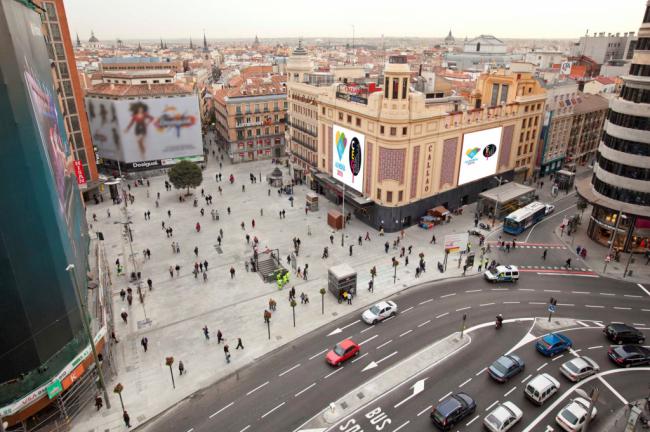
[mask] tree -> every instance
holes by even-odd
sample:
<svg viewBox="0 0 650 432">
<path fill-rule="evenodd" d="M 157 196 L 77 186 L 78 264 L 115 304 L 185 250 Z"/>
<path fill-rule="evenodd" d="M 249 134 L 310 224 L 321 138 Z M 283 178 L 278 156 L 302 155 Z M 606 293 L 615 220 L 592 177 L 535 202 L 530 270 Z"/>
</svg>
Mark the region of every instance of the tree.
<svg viewBox="0 0 650 432">
<path fill-rule="evenodd" d="M 187 194 L 188 196 L 190 187 L 195 188 L 201 185 L 203 179 L 201 168 L 193 162 L 185 161 L 180 161 L 169 170 L 169 179 L 173 186 L 177 189 L 187 188 Z"/>
<path fill-rule="evenodd" d="M 124 388 L 122 384 L 120 383 L 118 383 L 114 388 L 114 393 L 118 394 L 121 403 L 122 409 L 122 411 L 126 410 L 124 408 L 123 400 L 121 394 Z"/>
<path fill-rule="evenodd" d="M 583 214 L 585 209 L 587 208 L 588 204 L 584 199 L 580 198 L 577 202 L 576 205 L 578 210 L 579 209 L 581 212 L 581 214 Z"/>
</svg>

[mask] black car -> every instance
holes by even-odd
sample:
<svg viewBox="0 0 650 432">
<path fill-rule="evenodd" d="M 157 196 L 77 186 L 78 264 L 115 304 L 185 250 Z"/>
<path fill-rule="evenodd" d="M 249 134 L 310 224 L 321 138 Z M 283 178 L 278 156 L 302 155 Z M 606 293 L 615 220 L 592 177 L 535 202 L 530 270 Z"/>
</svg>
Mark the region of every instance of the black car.
<svg viewBox="0 0 650 432">
<path fill-rule="evenodd" d="M 430 416 L 434 424 L 441 430 L 446 431 L 452 428 L 463 419 L 476 411 L 476 402 L 468 395 L 462 392 L 450 395 L 433 408 Z"/>
<path fill-rule="evenodd" d="M 608 339 L 617 344 L 631 343 L 636 344 L 643 344 L 645 341 L 645 337 L 643 333 L 631 326 L 620 323 L 613 324 L 610 324 L 603 328 L 603 331 Z"/>
<path fill-rule="evenodd" d="M 512 354 L 502 356 L 495 361 L 488 369 L 489 375 L 498 382 L 506 382 L 512 377 L 520 372 L 524 369 L 525 365 L 524 361 L 517 355 Z"/>
<path fill-rule="evenodd" d="M 632 367 L 637 366 L 650 365 L 650 349 L 644 347 L 639 345 L 622 345 L 620 346 L 613 346 L 609 348 L 608 353 L 609 358 L 619 366 L 624 367 Z"/>
</svg>

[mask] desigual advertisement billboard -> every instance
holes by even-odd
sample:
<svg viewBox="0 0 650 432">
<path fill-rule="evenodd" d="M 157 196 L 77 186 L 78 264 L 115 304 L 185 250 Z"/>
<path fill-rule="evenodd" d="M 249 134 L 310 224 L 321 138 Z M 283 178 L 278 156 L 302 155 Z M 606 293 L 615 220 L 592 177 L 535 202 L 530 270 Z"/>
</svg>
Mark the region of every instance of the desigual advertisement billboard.
<svg viewBox="0 0 650 432">
<path fill-rule="evenodd" d="M 93 141 L 101 158 L 122 162 L 136 166 L 140 164 L 159 165 L 161 160 L 169 160 L 178 158 L 203 155 L 198 98 L 195 94 L 186 96 L 155 99 L 111 100 L 90 97 L 86 97 L 86 105 Z"/>
<path fill-rule="evenodd" d="M 332 151 L 333 153 L 332 176 L 358 192 L 362 192 L 363 184 L 364 165 L 363 158 L 365 155 L 365 135 L 334 124 L 333 129 L 333 136 Z"/>
<path fill-rule="evenodd" d="M 498 157 L 501 143 L 502 127 L 498 127 L 480 131 L 464 134 L 458 181 L 458 185 L 462 185 L 494 174 L 496 173 Z"/>
</svg>

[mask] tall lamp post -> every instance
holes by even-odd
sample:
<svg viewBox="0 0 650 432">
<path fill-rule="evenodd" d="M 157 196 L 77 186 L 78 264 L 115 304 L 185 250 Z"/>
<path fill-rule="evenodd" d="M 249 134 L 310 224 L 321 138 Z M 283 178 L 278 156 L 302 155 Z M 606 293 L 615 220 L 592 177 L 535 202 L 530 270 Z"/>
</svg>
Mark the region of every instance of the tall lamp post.
<svg viewBox="0 0 650 432">
<path fill-rule="evenodd" d="M 341 247 L 344 247 L 344 234 L 346 225 L 345 206 L 345 191 L 346 187 L 345 183 L 343 183 L 342 196 L 342 207 L 343 223 L 341 233 Z"/>
<path fill-rule="evenodd" d="M 97 353 L 93 337 L 89 327 L 87 318 L 88 314 L 85 303 L 82 300 L 81 293 L 77 281 L 75 266 L 73 264 L 69 264 L 66 269 L 71 275 L 73 285 L 77 299 L 83 327 L 85 331 L 88 341 L 90 344 L 94 360 L 95 366 L 97 370 L 98 376 L 106 404 L 107 409 L 111 408 L 110 402 L 106 388 L 103 374 Z"/>
<path fill-rule="evenodd" d="M 137 287 L 140 303 L 142 307 L 145 320 L 144 319 L 144 323 L 147 324 L 151 322 L 147 316 L 144 301 L 144 296 L 141 287 L 141 280 L 138 274 L 135 257 L 132 244 L 132 234 L 130 225 L 132 222 L 127 220 L 126 222 L 115 221 L 114 224 L 119 224 L 124 225 L 127 236 L 132 264 L 133 273 L 135 273 L 137 283 Z"/>
</svg>

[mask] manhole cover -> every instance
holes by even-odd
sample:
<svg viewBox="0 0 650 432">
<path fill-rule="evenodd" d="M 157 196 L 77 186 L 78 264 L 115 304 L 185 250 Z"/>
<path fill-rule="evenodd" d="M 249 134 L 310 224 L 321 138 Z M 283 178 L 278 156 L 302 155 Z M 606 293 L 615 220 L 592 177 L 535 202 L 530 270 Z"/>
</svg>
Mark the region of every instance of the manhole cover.
<svg viewBox="0 0 650 432">
<path fill-rule="evenodd" d="M 340 404 L 343 409 L 343 410 L 347 409 L 348 405 L 346 402 L 343 402 Z"/>
<path fill-rule="evenodd" d="M 357 398 L 359 399 L 363 399 L 365 397 L 364 393 L 361 392 L 357 394 Z"/>
</svg>

